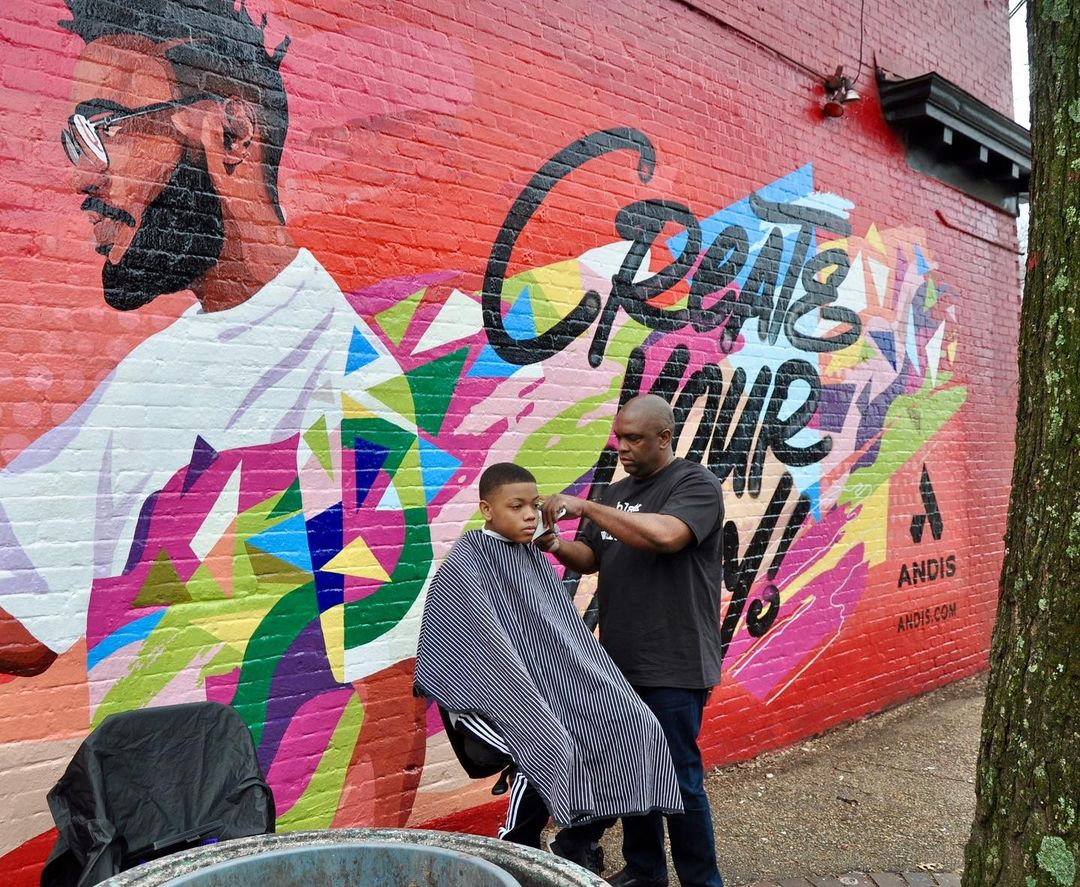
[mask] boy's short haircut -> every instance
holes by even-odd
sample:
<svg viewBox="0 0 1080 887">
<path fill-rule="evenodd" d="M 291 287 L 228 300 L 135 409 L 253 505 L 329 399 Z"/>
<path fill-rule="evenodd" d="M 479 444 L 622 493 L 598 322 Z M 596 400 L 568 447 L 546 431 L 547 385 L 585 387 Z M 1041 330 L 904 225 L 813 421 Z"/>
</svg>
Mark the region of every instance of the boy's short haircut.
<svg viewBox="0 0 1080 887">
<path fill-rule="evenodd" d="M 492 465 L 485 469 L 479 480 L 479 498 L 485 499 L 498 488 L 512 483 L 537 483 L 534 475 L 526 469 L 511 462 L 501 462 Z"/>
</svg>

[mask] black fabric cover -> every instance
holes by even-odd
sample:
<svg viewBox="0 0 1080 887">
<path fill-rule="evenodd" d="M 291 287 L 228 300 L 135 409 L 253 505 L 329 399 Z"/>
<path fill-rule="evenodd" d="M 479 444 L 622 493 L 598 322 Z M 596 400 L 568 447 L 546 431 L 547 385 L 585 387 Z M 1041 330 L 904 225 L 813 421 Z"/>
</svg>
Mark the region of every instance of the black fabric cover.
<svg viewBox="0 0 1080 887">
<path fill-rule="evenodd" d="M 244 722 L 230 706 L 206 702 L 144 709 L 108 716 L 82 744 L 59 781 L 48 794 L 48 803 L 59 834 L 41 877 L 41 887 L 89 887 L 146 859 L 176 851 L 214 837 L 223 840 L 274 831 L 275 803 L 258 765 L 252 738 Z"/>
</svg>

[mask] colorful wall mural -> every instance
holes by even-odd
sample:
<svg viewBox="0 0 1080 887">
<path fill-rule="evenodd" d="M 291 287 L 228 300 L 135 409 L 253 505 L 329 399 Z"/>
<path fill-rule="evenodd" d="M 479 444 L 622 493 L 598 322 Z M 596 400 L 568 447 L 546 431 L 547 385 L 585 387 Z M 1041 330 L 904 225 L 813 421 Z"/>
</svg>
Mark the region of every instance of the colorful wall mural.
<svg viewBox="0 0 1080 887">
<path fill-rule="evenodd" d="M 0 472 L 0 769 L 8 802 L 0 813 L 0 852 L 12 872 L 44 855 L 49 837 L 44 795 L 83 736 L 111 712 L 205 698 L 232 704 L 249 726 L 277 803 L 280 829 L 436 824 L 482 828 L 488 786 L 468 783 L 453 761 L 437 718 L 411 692 L 411 664 L 426 583 L 459 532 L 477 523 L 475 481 L 485 464 L 513 459 L 536 472 L 543 492 L 589 493 L 618 477 L 609 431 L 620 401 L 647 390 L 671 400 L 678 420 L 677 452 L 711 467 L 725 488 L 724 682 L 710 704 L 703 744 L 712 763 L 746 758 L 984 667 L 1007 490 L 1013 373 L 1010 336 L 994 332 L 986 306 L 1015 319 L 1015 264 L 999 213 L 949 192 L 952 209 L 982 226 L 975 240 L 941 227 L 933 210 L 945 189 L 903 168 L 902 152 L 877 118 L 852 121 L 841 153 L 867 175 L 846 177 L 823 118 L 788 121 L 803 137 L 760 152 L 715 132 L 693 137 L 702 120 L 722 118 L 752 142 L 753 123 L 722 94 L 709 108 L 667 115 L 641 100 L 667 88 L 656 72 L 641 73 L 638 94 L 619 90 L 613 71 L 634 70 L 609 27 L 586 23 L 606 91 L 589 90 L 572 61 L 581 9 L 533 30 L 515 16 L 508 60 L 493 60 L 482 26 L 454 9 L 385 10 L 285 2 L 235 7 L 227 0 L 155 0 L 125 8 L 72 0 L 0 14 L 8 52 L 0 64 L 11 114 L 3 116 L 3 166 L 13 185 L 0 211 L 6 303 L 3 468 Z M 683 72 L 708 47 L 676 20 Z M 589 619 L 593 583 L 569 574 L 565 585 Z M 734 50 L 764 66 L 779 64 L 748 43 Z M 551 99 L 555 85 L 582 97 L 572 108 Z M 624 24 L 644 18 L 646 6 L 623 10 Z"/>
</svg>

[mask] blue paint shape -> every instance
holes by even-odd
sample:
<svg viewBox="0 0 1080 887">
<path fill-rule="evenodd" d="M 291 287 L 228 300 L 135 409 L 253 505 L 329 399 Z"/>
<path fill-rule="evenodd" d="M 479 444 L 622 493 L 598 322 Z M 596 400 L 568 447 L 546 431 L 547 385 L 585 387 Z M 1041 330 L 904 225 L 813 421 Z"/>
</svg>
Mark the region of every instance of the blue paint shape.
<svg viewBox="0 0 1080 887">
<path fill-rule="evenodd" d="M 466 373 L 466 377 L 483 378 L 508 378 L 520 369 L 520 366 L 509 363 L 498 356 L 489 343 L 482 350 L 470 369 Z"/>
<path fill-rule="evenodd" d="M 895 335 L 889 331 L 871 331 L 869 334 L 870 338 L 876 343 L 881 352 L 886 358 L 894 369 L 897 368 Z"/>
<path fill-rule="evenodd" d="M 87 650 L 87 670 L 89 671 L 106 658 L 131 643 L 145 639 L 159 623 L 165 614 L 165 608 L 160 608 L 155 612 L 122 626 L 104 638 L 92 648 Z"/>
<path fill-rule="evenodd" d="M 294 516 L 248 539 L 247 543 L 305 572 L 312 572 L 311 554 L 308 546 L 307 529 L 303 513 Z"/>
<path fill-rule="evenodd" d="M 306 521 L 307 542 L 314 574 L 317 606 L 321 613 L 336 605 L 344 602 L 344 575 L 332 572 L 323 572 L 321 568 L 341 551 L 343 544 L 343 508 L 341 503 L 337 503 Z"/>
<path fill-rule="evenodd" d="M 345 371 L 347 375 L 369 364 L 380 356 L 378 352 L 359 329 L 354 327 Z"/>
<path fill-rule="evenodd" d="M 918 244 L 914 246 L 917 268 L 919 274 L 924 276 L 930 273 L 931 269 L 924 256 Z"/>
<path fill-rule="evenodd" d="M 530 287 L 524 286 L 520 292 L 513 305 L 504 318 L 504 325 L 507 332 L 513 339 L 524 340 L 534 338 L 537 334 L 531 299 Z"/>
<path fill-rule="evenodd" d="M 420 437 L 419 444 L 421 471 L 425 490 L 426 503 L 430 503 L 440 491 L 451 479 L 461 465 L 461 461 Z"/>
<path fill-rule="evenodd" d="M 388 456 L 390 449 L 361 438 L 355 438 L 354 443 L 354 457 L 356 492 L 356 509 L 361 508 Z"/>
</svg>

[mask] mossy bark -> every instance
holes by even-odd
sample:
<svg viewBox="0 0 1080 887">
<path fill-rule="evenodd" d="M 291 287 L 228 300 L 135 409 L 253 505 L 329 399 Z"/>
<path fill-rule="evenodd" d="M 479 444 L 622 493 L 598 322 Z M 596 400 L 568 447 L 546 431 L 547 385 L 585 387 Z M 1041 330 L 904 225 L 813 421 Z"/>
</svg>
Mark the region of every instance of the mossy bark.
<svg viewBox="0 0 1080 887">
<path fill-rule="evenodd" d="M 1032 95 L 1032 217 L 1019 346 L 1019 395 L 1015 457 L 998 612 L 991 647 L 991 667 L 978 768 L 976 815 L 966 853 L 963 887 L 1073 887 L 1080 884 L 1080 303 L 1080 4 L 1075 0 L 1028 0 Z"/>
</svg>

